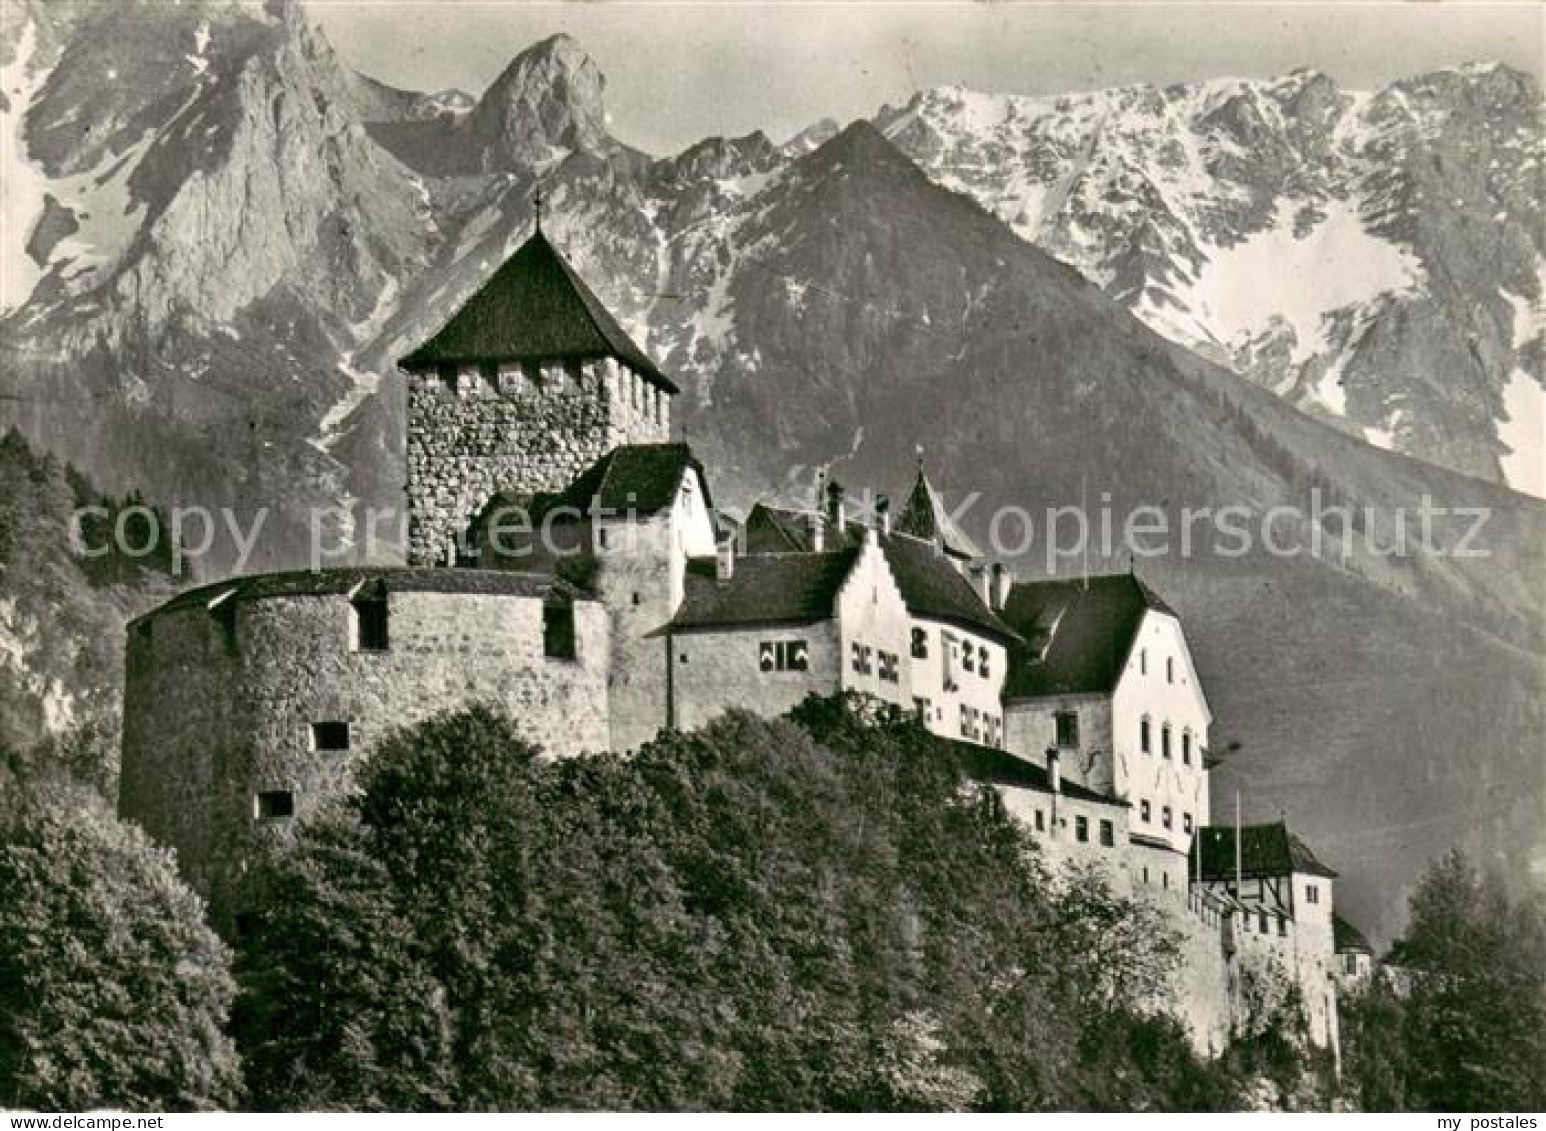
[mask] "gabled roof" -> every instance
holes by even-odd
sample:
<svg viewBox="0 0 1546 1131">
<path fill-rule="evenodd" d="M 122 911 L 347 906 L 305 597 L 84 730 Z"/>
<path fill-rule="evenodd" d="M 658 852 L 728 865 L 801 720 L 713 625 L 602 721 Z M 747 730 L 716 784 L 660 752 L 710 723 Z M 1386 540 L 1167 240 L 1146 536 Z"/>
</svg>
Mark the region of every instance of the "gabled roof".
<svg viewBox="0 0 1546 1131">
<path fill-rule="evenodd" d="M 669 508 L 674 502 L 683 477 L 689 469 L 696 470 L 705 495 L 705 505 L 712 511 L 712 502 L 708 495 L 708 481 L 702 466 L 685 443 L 670 443 L 621 445 L 606 453 L 555 495 L 538 495 L 533 501 L 533 511 L 542 515 L 561 505 L 588 517 L 604 512 L 603 517 L 648 516 Z"/>
<path fill-rule="evenodd" d="M 1050 776 L 1045 768 L 1006 751 L 953 739 L 940 739 L 963 776 L 984 784 L 1005 785 L 1051 794 Z M 1120 809 L 1130 807 L 1128 802 L 1088 788 L 1065 778 L 1061 782 L 1061 794 L 1070 798 L 1097 803 Z"/>
<path fill-rule="evenodd" d="M 619 325 L 598 298 L 539 230 L 524 244 L 472 295 L 442 329 L 399 362 L 404 369 L 423 369 L 445 364 L 467 364 L 614 357 L 674 395 L 679 389 Z"/>
<path fill-rule="evenodd" d="M 812 523 L 818 521 L 826 523 L 823 548 L 828 551 L 860 545 L 866 529 L 862 523 L 847 521 L 840 532 L 817 512 L 774 507 L 760 502 L 753 506 L 746 519 L 744 529 L 744 547 L 747 553 L 794 553 L 809 552 L 813 550 Z"/>
<path fill-rule="evenodd" d="M 730 581 L 717 581 L 715 559 L 691 559 L 686 570 L 684 598 L 672 625 L 682 629 L 811 623 L 833 617 L 837 594 L 860 552 L 851 548 L 825 553 L 776 554 L 750 554 L 737 557 Z"/>
<path fill-rule="evenodd" d="M 878 536 L 882 552 L 908 610 L 914 614 L 979 632 L 1010 645 L 1020 641 L 1014 630 L 983 602 L 980 592 L 931 541 L 895 532 Z M 811 552 L 811 513 L 777 508 L 758 503 L 748 515 L 745 528 L 746 546 L 751 553 L 801 554 Z M 858 522 L 847 522 L 840 537 L 834 527 L 826 532 L 825 552 L 860 546 L 869 528 Z"/>
<path fill-rule="evenodd" d="M 1164 601 L 1132 574 L 1113 574 L 1081 579 L 1015 583 L 1004 608 L 1002 617 L 1028 642 L 1025 649 L 1012 658 L 1004 694 L 1007 699 L 1030 698 L 1059 694 L 1108 693 L 1117 686 L 1146 611 L 1175 615 Z"/>
<path fill-rule="evenodd" d="M 1339 953 L 1353 951 L 1373 955 L 1373 950 L 1366 937 L 1355 927 L 1339 915 L 1333 914 L 1333 927 L 1334 950 Z"/>
<path fill-rule="evenodd" d="M 1286 876 L 1294 872 L 1335 878 L 1337 873 L 1319 861 L 1305 843 L 1289 831 L 1282 821 L 1264 825 L 1243 826 L 1240 830 L 1240 873 L 1243 878 L 1268 878 Z M 1236 830 L 1231 826 L 1204 826 L 1194 838 L 1190 858 L 1191 873 L 1207 881 L 1229 881 L 1236 875 Z"/>
<path fill-rule="evenodd" d="M 908 611 L 914 615 L 937 620 L 981 633 L 1011 646 L 1020 642 L 1020 636 L 984 602 L 979 591 L 934 544 L 908 535 L 893 533 L 880 538 L 881 548 Z"/>
<path fill-rule="evenodd" d="M 916 481 L 903 510 L 892 528 L 899 533 L 909 534 L 927 541 L 938 541 L 947 554 L 958 558 L 976 560 L 984 557 L 979 548 L 960 528 L 951 517 L 941 497 L 920 466 Z"/>
</svg>

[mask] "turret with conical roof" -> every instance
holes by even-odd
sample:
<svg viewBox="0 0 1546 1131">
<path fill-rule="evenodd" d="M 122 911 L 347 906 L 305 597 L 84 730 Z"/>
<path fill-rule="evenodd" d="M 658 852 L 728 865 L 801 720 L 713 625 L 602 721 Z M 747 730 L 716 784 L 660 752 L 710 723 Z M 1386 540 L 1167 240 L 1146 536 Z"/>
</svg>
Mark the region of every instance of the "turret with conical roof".
<svg viewBox="0 0 1546 1131">
<path fill-rule="evenodd" d="M 398 362 L 408 375 L 407 470 L 410 562 L 425 565 L 450 561 L 454 541 L 489 498 L 500 491 L 522 494 L 558 490 L 599 457 L 621 444 L 663 442 L 670 438 L 670 402 L 678 387 L 631 337 L 539 228 L 462 306 L 440 330 Z"/>
<path fill-rule="evenodd" d="M 904 508 L 894 525 L 895 530 L 935 544 L 943 552 L 961 564 L 980 562 L 985 555 L 957 524 L 946 507 L 940 494 L 927 477 L 920 454 L 917 477 Z"/>
</svg>

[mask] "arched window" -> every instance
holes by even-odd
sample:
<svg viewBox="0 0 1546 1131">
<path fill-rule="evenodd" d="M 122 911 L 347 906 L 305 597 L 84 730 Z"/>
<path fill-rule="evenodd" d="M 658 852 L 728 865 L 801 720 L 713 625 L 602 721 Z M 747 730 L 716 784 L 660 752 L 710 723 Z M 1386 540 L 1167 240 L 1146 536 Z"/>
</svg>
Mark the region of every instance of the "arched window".
<svg viewBox="0 0 1546 1131">
<path fill-rule="evenodd" d="M 1189 729 L 1183 730 L 1181 742 L 1182 760 L 1184 764 L 1190 765 L 1192 758 L 1192 735 Z"/>
<path fill-rule="evenodd" d="M 1166 679 L 1167 683 L 1174 683 L 1174 659 L 1171 657 L 1166 657 Z"/>
<path fill-rule="evenodd" d="M 1146 716 L 1140 720 L 1140 748 L 1143 753 L 1150 753 L 1152 750 L 1151 737 L 1151 723 L 1149 718 Z"/>
<path fill-rule="evenodd" d="M 1161 753 L 1164 758 L 1168 759 L 1172 758 L 1171 727 L 1169 723 L 1164 723 L 1161 729 Z"/>
</svg>

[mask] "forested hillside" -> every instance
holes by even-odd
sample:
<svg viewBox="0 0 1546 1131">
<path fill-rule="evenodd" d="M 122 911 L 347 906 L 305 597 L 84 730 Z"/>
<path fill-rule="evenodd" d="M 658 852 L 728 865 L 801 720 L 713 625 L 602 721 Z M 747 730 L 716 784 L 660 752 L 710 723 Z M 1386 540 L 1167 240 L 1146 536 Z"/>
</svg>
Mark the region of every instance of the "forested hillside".
<svg viewBox="0 0 1546 1131">
<path fill-rule="evenodd" d="M 115 499 L 102 495 L 79 472 L 55 458 L 35 452 L 14 430 L 0 437 L 0 747 L 27 751 L 46 741 L 52 754 L 75 763 L 74 771 L 113 798 L 116 772 L 125 622 L 172 592 L 172 549 L 161 533 L 164 522 L 137 497 Z M 79 545 L 72 545 L 72 523 L 79 508 L 91 508 L 79 530 Z M 143 556 L 123 552 L 123 546 L 148 548 Z"/>
<path fill-rule="evenodd" d="M 252 877 L 253 914 L 241 926 L 235 1032 L 257 1108 L 658 1109 L 1212 1109 L 1254 1102 L 1316 1102 L 1290 1023 L 1267 1027 L 1220 1063 L 1198 1060 L 1178 1023 L 1140 1006 L 1176 965 L 1176 946 L 1155 911 L 1113 894 L 1091 876 L 1063 888 L 1048 882 L 1028 835 L 1005 814 L 996 794 L 963 781 L 943 744 L 909 722 L 866 722 L 840 702 L 810 700 L 789 722 L 734 713 L 697 732 L 666 735 L 634 755 L 542 761 L 509 722 L 481 711 L 442 718 L 386 744 L 365 770 L 362 792 L 302 832 L 295 852 Z M 1277 1049 L 1268 1075 L 1259 1053 Z"/>
</svg>

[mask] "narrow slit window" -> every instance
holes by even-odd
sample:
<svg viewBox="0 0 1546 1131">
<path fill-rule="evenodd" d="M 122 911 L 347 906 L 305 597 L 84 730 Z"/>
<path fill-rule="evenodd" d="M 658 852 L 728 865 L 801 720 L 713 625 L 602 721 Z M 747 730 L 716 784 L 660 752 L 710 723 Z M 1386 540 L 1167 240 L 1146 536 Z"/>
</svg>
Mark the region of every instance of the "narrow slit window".
<svg viewBox="0 0 1546 1131">
<path fill-rule="evenodd" d="M 389 612 L 387 599 L 383 593 L 366 597 L 360 597 L 352 602 L 354 621 L 356 652 L 383 652 L 389 650 Z"/>
<path fill-rule="evenodd" d="M 239 644 L 237 626 L 237 606 L 233 597 L 227 596 L 209 609 L 214 622 L 223 653 L 229 656 L 236 656 L 239 651 Z"/>
<path fill-rule="evenodd" d="M 576 638 L 573 606 L 569 605 L 548 605 L 543 608 L 543 633 L 544 655 L 549 658 L 571 660 L 576 659 Z"/>
</svg>

